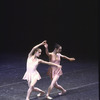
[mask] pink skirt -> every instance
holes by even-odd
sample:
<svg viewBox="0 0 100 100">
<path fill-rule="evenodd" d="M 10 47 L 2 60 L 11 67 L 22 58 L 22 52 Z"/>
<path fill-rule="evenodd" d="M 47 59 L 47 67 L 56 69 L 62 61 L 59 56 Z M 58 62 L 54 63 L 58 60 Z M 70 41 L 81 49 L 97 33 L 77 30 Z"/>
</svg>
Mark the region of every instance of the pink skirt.
<svg viewBox="0 0 100 100">
<path fill-rule="evenodd" d="M 47 75 L 49 75 L 51 79 L 53 79 L 55 75 L 61 76 L 63 74 L 62 69 L 58 68 L 54 66 L 50 67 L 48 69 Z"/>
<path fill-rule="evenodd" d="M 34 79 L 40 80 L 41 78 L 41 77 L 38 71 L 35 71 L 32 73 L 26 71 L 23 77 L 23 80 L 28 80 L 26 81 L 30 82 L 34 81 Z"/>
</svg>

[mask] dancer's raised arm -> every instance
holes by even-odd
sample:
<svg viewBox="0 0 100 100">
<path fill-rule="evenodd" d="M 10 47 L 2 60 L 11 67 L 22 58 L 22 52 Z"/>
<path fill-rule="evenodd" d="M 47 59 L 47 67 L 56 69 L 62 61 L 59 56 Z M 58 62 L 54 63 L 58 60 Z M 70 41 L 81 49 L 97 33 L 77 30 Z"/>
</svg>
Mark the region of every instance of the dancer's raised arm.
<svg viewBox="0 0 100 100">
<path fill-rule="evenodd" d="M 46 42 L 46 40 L 41 43 L 33 47 L 32 49 L 28 55 L 29 57 L 33 55 L 32 54 L 36 48 L 38 48 L 40 46 L 44 45 Z"/>
<path fill-rule="evenodd" d="M 47 56 L 51 56 L 50 55 L 48 48 L 48 44 L 46 42 L 44 46 L 45 47 L 45 51 L 47 55 Z"/>
</svg>

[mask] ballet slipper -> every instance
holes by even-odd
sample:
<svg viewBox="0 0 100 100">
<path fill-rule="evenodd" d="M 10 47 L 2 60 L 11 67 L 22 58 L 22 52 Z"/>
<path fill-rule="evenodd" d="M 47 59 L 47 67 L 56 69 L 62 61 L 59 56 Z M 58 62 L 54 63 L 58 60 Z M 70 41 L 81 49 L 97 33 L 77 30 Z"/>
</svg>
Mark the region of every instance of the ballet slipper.
<svg viewBox="0 0 100 100">
<path fill-rule="evenodd" d="M 58 93 L 58 95 L 62 95 L 66 93 L 66 90 L 65 90 L 62 92 Z"/>
<path fill-rule="evenodd" d="M 45 92 L 40 92 L 42 93 L 37 94 L 37 97 L 39 97 L 45 94 Z"/>
<path fill-rule="evenodd" d="M 45 97 L 50 100 L 53 99 L 52 97 L 48 96 Z"/>
<path fill-rule="evenodd" d="M 28 98 L 26 98 L 26 100 L 31 100 Z"/>
</svg>

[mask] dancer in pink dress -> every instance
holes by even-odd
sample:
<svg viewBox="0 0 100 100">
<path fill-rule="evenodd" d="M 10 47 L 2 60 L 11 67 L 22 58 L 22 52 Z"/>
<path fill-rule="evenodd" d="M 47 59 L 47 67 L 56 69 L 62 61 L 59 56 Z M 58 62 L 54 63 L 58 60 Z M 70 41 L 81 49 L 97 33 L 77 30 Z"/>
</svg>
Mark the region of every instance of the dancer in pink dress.
<svg viewBox="0 0 100 100">
<path fill-rule="evenodd" d="M 41 59 L 38 59 L 38 58 L 41 54 L 41 49 L 37 47 L 44 45 L 45 45 L 46 41 L 43 41 L 43 42 L 39 44 L 32 48 L 32 49 L 28 56 L 27 61 L 27 66 L 26 71 L 23 77 L 23 80 L 27 80 L 28 82 L 29 89 L 28 89 L 27 93 L 26 100 L 29 100 L 30 95 L 32 91 L 34 91 L 41 92 L 36 96 L 40 96 L 44 94 L 45 92 L 42 90 L 36 87 L 33 86 L 36 84 L 37 80 L 40 80 L 41 78 L 41 77 L 38 71 L 37 72 L 37 68 L 38 64 L 42 63 L 55 66 L 59 68 L 60 70 L 61 66 L 54 63 L 45 61 Z"/>
<path fill-rule="evenodd" d="M 62 91 L 62 92 L 58 94 L 61 95 L 67 92 L 66 91 L 62 86 L 60 86 L 57 82 L 57 81 L 62 74 L 63 74 L 62 71 L 62 70 L 55 66 L 50 66 L 52 67 L 49 67 L 47 75 L 48 74 L 49 75 L 52 81 L 48 89 L 48 91 L 46 95 L 47 100 L 48 99 L 52 99 L 53 98 L 49 96 L 50 93 L 53 88 L 54 87 Z M 55 63 L 55 64 L 59 64 L 60 66 L 61 57 L 67 59 L 71 61 L 74 61 L 76 59 L 74 58 L 70 58 L 64 55 L 63 55 L 60 53 L 62 49 L 62 47 L 58 44 L 55 45 L 55 48 L 53 52 L 49 53 L 48 49 L 48 45 L 46 42 L 45 46 L 46 50 L 46 54 L 48 55 L 49 59 L 49 61 Z"/>
</svg>

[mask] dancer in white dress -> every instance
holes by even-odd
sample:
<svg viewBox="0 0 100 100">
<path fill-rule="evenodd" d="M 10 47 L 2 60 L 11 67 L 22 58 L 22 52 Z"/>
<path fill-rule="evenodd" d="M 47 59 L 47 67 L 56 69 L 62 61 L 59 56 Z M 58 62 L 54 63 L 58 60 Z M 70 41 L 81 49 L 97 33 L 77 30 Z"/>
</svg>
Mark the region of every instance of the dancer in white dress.
<svg viewBox="0 0 100 100">
<path fill-rule="evenodd" d="M 57 64 L 51 63 L 53 62 L 48 62 L 41 59 L 39 59 L 37 58 L 41 55 L 41 51 L 42 52 L 40 48 L 37 47 L 44 45 L 45 45 L 46 41 L 43 41 L 43 42 L 39 44 L 34 47 L 33 47 L 28 56 L 27 61 L 27 66 L 26 71 L 23 77 L 23 80 L 27 80 L 28 82 L 29 89 L 28 89 L 27 93 L 26 100 L 31 100 L 29 98 L 32 91 L 34 91 L 41 92 L 36 96 L 40 96 L 44 94 L 45 92 L 42 90 L 36 87 L 33 86 L 36 84 L 37 80 L 40 80 L 41 78 L 41 77 L 38 71 L 37 72 L 37 67 L 39 63 L 42 63 L 55 66 L 59 68 L 60 70 L 61 68 L 61 66 Z"/>
</svg>

